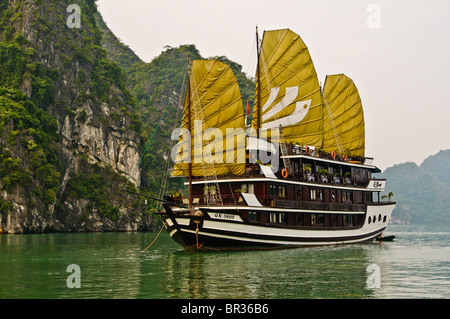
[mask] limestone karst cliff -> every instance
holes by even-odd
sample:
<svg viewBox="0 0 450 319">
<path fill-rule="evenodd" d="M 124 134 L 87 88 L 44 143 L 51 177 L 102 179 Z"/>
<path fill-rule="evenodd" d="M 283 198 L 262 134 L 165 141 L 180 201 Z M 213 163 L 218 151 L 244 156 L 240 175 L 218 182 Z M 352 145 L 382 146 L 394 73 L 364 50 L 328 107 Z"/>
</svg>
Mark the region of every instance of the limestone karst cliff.
<svg viewBox="0 0 450 319">
<path fill-rule="evenodd" d="M 106 49 L 102 45 L 102 32 L 97 25 L 99 16 L 94 0 L 77 1 L 80 9 L 80 23 L 78 28 L 67 22 L 73 12 L 68 9 L 71 1 L 31 0 L 7 0 L 0 3 L 0 228 L 9 233 L 20 233 L 58 231 L 95 231 L 151 229 L 154 222 L 142 199 L 123 193 L 121 189 L 129 177 L 133 187 L 139 186 L 141 180 L 140 171 L 132 169 L 138 162 L 141 151 L 140 134 L 140 121 L 135 108 L 135 99 L 126 87 L 122 68 L 108 58 Z"/>
</svg>

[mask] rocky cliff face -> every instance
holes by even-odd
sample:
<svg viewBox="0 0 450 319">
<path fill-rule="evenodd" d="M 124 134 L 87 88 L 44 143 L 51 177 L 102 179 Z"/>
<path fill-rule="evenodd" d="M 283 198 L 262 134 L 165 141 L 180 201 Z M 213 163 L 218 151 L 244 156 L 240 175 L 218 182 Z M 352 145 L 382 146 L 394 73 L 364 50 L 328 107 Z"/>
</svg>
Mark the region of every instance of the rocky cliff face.
<svg viewBox="0 0 450 319">
<path fill-rule="evenodd" d="M 87 231 L 142 230 L 152 228 L 153 220 L 142 200 L 122 192 L 121 189 L 129 178 L 132 187 L 139 186 L 141 178 L 139 169 L 133 169 L 139 160 L 141 151 L 139 138 L 140 122 L 135 109 L 135 100 L 125 86 L 125 77 L 121 68 L 107 57 L 107 52 L 102 46 L 102 33 L 98 26 L 100 18 L 93 0 L 78 1 L 80 12 L 80 27 L 73 27 L 77 16 L 70 16 L 77 11 L 67 11 L 71 1 L 31 0 L 10 0 L 0 5 L 0 58 L 3 65 L 0 69 L 0 105 L 3 109 L 0 124 L 0 220 L 3 230 L 10 233 L 61 231 Z"/>
<path fill-rule="evenodd" d="M 397 204 L 393 212 L 393 220 L 398 223 L 429 224 L 448 224 L 450 220 L 449 208 L 450 202 L 450 150 L 442 150 L 436 154 L 427 157 L 421 165 L 411 162 L 401 163 L 388 168 L 381 174 L 377 174 L 378 177 L 387 179 L 387 188 L 394 193 L 393 199 Z"/>
</svg>

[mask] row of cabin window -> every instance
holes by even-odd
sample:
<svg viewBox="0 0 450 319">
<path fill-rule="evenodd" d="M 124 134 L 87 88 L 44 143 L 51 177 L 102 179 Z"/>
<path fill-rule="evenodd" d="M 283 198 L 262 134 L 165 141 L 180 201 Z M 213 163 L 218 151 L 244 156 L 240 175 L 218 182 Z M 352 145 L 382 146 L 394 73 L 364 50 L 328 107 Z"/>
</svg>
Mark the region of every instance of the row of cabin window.
<svg viewBox="0 0 450 319">
<path fill-rule="evenodd" d="M 269 223 L 282 224 L 286 224 L 287 222 L 285 213 L 275 213 L 271 212 L 269 215 Z M 310 222 L 311 226 L 325 226 L 325 214 L 310 214 Z M 347 214 L 342 215 L 343 219 L 343 225 L 353 225 L 354 220 L 353 219 L 353 215 Z M 249 221 L 259 221 L 259 212 L 249 212 L 248 217 Z M 304 214 L 297 214 L 297 218 L 296 223 L 298 225 L 304 225 Z M 336 215 L 331 215 L 331 225 L 337 225 L 337 219 Z"/>
<path fill-rule="evenodd" d="M 370 179 L 371 177 L 370 171 L 366 169 L 360 168 L 341 167 L 327 164 L 322 164 L 316 163 L 316 164 L 304 162 L 302 166 L 304 172 L 307 168 L 309 171 L 313 166 L 313 172 L 319 173 L 322 170 L 327 170 L 328 174 L 333 175 L 344 176 L 346 172 L 351 173 L 351 176 L 360 179 Z M 294 161 L 294 170 L 299 170 L 299 163 Z"/>
<path fill-rule="evenodd" d="M 321 189 L 310 189 L 310 200 L 314 200 L 323 201 L 324 199 L 323 190 Z M 351 202 L 353 199 L 352 192 L 350 191 L 341 191 L 341 196 L 342 202 Z M 334 199 L 336 198 L 335 192 L 331 192 L 331 198 Z"/>
<path fill-rule="evenodd" d="M 273 196 L 286 197 L 286 186 L 269 185 L 269 195 Z"/>
<path fill-rule="evenodd" d="M 269 195 L 274 196 L 282 197 L 286 197 L 286 186 L 269 185 Z M 321 189 L 310 189 L 310 200 L 317 200 L 321 201 L 324 199 L 323 194 L 323 190 Z M 341 192 L 342 200 L 343 202 L 350 201 L 352 201 L 352 192 L 350 191 L 343 191 Z M 331 195 L 334 200 L 336 194 L 332 191 Z"/>
</svg>

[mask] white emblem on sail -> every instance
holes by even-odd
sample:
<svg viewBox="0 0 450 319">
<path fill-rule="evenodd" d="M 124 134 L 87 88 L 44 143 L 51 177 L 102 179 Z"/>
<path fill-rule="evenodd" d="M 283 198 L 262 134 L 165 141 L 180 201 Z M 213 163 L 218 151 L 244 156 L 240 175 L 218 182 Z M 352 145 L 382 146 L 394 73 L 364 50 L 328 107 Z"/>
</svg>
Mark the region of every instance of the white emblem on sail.
<svg viewBox="0 0 450 319">
<path fill-rule="evenodd" d="M 290 115 L 262 124 L 262 129 L 278 128 L 280 125 L 284 127 L 294 125 L 302 121 L 306 116 L 310 108 L 312 99 L 308 99 L 310 100 L 296 102 L 296 107 L 294 111 Z M 297 86 L 295 87 L 287 87 L 286 92 L 282 100 L 274 106 L 269 111 L 262 115 L 262 122 L 266 121 L 280 112 L 288 106 L 296 99 L 298 95 L 298 91 L 299 87 Z M 263 112 L 273 103 L 277 96 L 280 90 L 280 87 L 276 87 L 271 89 L 270 95 L 267 101 L 262 108 Z"/>
</svg>

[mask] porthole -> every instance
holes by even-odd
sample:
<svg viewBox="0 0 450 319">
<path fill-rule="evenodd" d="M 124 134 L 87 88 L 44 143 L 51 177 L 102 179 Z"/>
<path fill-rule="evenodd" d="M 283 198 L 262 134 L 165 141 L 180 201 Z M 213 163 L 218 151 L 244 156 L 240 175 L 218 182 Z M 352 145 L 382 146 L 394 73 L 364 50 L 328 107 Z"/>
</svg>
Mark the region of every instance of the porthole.
<svg viewBox="0 0 450 319">
<path fill-rule="evenodd" d="M 369 216 L 368 220 L 368 224 L 372 223 L 371 222 L 371 217 Z"/>
<path fill-rule="evenodd" d="M 379 213 L 378 220 L 379 221 L 383 220 L 382 219 L 381 213 L 380 215 Z"/>
<path fill-rule="evenodd" d="M 376 220 L 377 220 L 375 214 L 373 217 L 373 221 L 375 224 Z"/>
<path fill-rule="evenodd" d="M 387 219 L 387 218 L 386 214 L 383 219 L 383 223 L 385 223 Z"/>
</svg>

